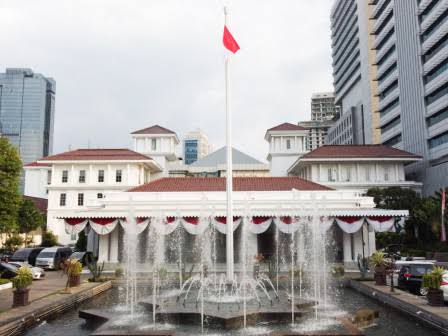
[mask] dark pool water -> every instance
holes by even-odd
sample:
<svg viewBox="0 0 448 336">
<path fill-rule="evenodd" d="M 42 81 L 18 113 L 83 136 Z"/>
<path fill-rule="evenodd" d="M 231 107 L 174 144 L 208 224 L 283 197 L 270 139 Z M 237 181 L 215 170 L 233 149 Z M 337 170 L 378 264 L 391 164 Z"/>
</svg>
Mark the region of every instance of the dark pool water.
<svg viewBox="0 0 448 336">
<path fill-rule="evenodd" d="M 333 308 L 336 313 L 339 310 L 353 313 L 361 308 L 368 308 L 379 311 L 379 318 L 376 326 L 364 330 L 367 336 L 405 336 L 416 335 L 420 336 L 439 335 L 437 331 L 423 326 L 412 319 L 405 316 L 391 309 L 389 309 L 362 295 L 350 289 L 340 288 L 333 293 L 333 303 L 338 308 Z M 123 292 L 115 288 L 81 305 L 78 308 L 60 316 L 56 319 L 51 321 L 44 321 L 38 326 L 25 333 L 26 336 L 47 336 L 52 335 L 75 336 L 88 336 L 93 330 L 91 327 L 87 326 L 83 319 L 78 318 L 78 309 L 106 308 L 111 308 L 117 306 L 117 302 L 123 297 Z M 226 333 L 211 329 L 206 329 L 205 333 L 209 335 L 263 335 L 279 329 L 278 327 L 273 327 L 269 325 L 260 325 L 258 326 L 249 328 L 245 331 Z M 200 333 L 200 328 L 188 326 L 177 326 L 175 331 L 177 335 L 195 335 Z M 146 321 L 143 319 L 138 321 L 144 329 Z M 325 326 L 326 321 L 322 319 L 322 325 Z M 147 325 L 149 331 L 151 326 Z M 307 326 L 303 326 L 306 330 Z"/>
</svg>

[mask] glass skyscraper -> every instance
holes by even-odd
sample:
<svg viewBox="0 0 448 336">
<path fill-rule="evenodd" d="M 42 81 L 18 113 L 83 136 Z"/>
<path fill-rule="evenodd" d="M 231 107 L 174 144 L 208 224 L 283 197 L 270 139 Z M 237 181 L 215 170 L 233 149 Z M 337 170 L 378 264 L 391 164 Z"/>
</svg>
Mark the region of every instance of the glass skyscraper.
<svg viewBox="0 0 448 336">
<path fill-rule="evenodd" d="M 0 134 L 6 137 L 18 148 L 23 164 L 32 162 L 42 157 L 52 154 L 54 120 L 56 83 L 52 78 L 48 78 L 40 74 L 34 73 L 31 69 L 21 68 L 7 68 L 5 73 L 0 73 Z M 21 188 L 23 189 L 23 180 Z"/>
</svg>

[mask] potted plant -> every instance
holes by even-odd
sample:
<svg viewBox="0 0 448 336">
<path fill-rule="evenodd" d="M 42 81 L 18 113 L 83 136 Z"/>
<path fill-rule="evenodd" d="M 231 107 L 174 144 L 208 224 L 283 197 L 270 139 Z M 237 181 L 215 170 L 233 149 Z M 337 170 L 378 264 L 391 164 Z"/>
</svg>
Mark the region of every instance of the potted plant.
<svg viewBox="0 0 448 336">
<path fill-rule="evenodd" d="M 13 292 L 13 307 L 24 306 L 28 305 L 29 301 L 29 288 L 28 288 L 31 284 L 33 280 L 32 271 L 27 267 L 22 267 L 17 270 L 17 275 L 13 278 L 11 280 L 15 289 Z"/>
<path fill-rule="evenodd" d="M 370 263 L 371 265 L 374 269 L 374 275 L 375 285 L 382 286 L 386 286 L 387 284 L 386 279 L 387 275 L 387 271 L 388 261 L 385 256 L 383 252 L 379 251 L 375 251 L 371 256 L 370 259 Z"/>
<path fill-rule="evenodd" d="M 259 253 L 254 256 L 253 274 L 253 277 L 256 278 L 257 278 L 260 273 L 260 266 L 265 260 L 264 255 L 261 253 Z"/>
<path fill-rule="evenodd" d="M 63 269 L 64 273 L 67 277 L 67 279 L 66 288 L 79 286 L 80 284 L 80 275 L 82 271 L 82 263 L 75 259 L 67 259 L 64 264 Z"/>
<path fill-rule="evenodd" d="M 440 267 L 435 267 L 431 272 L 424 275 L 423 280 L 422 286 L 428 289 L 427 298 L 429 305 L 434 306 L 444 306 L 444 299 L 443 292 L 440 288 L 442 281 L 442 276 L 446 270 Z"/>
</svg>

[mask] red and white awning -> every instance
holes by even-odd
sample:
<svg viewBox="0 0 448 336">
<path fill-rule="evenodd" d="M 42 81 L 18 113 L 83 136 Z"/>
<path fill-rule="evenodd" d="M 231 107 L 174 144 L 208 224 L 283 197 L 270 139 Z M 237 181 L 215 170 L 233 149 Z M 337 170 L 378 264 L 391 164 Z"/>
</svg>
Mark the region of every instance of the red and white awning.
<svg viewBox="0 0 448 336">
<path fill-rule="evenodd" d="M 209 226 L 210 222 L 209 218 L 193 217 L 185 217 L 181 219 L 181 221 L 183 226 L 186 231 L 191 234 L 196 235 L 202 234 Z"/>
<path fill-rule="evenodd" d="M 134 222 L 134 220 L 129 223 L 127 219 L 121 219 L 120 222 L 121 225 L 124 230 L 127 231 L 130 229 L 130 225 L 136 225 L 136 233 L 139 234 L 143 232 L 149 224 L 150 222 L 150 218 L 136 218 Z"/>
<path fill-rule="evenodd" d="M 272 217 L 252 217 L 248 223 L 248 230 L 251 232 L 255 234 L 260 234 L 268 230 L 272 222 Z"/>
<path fill-rule="evenodd" d="M 118 223 L 119 219 L 117 218 L 90 218 L 89 221 L 90 225 L 94 231 L 100 235 L 103 235 L 111 233 L 114 230 Z"/>
<path fill-rule="evenodd" d="M 215 217 L 213 218 L 212 219 L 212 223 L 218 232 L 225 234 L 227 233 L 227 227 L 226 222 L 227 224 L 227 218 L 225 217 Z M 239 217 L 233 217 L 233 231 L 235 231 L 241 223 L 243 218 Z"/>
</svg>

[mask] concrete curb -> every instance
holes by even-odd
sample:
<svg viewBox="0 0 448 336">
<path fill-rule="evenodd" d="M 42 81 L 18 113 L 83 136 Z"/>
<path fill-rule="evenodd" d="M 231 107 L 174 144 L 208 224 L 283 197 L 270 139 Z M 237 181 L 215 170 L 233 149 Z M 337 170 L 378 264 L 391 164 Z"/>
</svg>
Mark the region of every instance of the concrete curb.
<svg viewBox="0 0 448 336">
<path fill-rule="evenodd" d="M 347 280 L 347 286 L 363 294 L 403 313 L 416 319 L 424 324 L 437 330 L 444 335 L 448 335 L 448 320 L 429 311 L 400 299 L 397 295 L 393 295 L 379 291 L 378 291 L 362 282 L 354 280 Z"/>
<path fill-rule="evenodd" d="M 50 320 L 55 318 L 60 314 L 76 307 L 81 303 L 111 288 L 113 283 L 110 281 L 94 285 L 89 283 L 83 284 L 86 288 L 72 294 L 54 294 L 42 299 L 36 300 L 27 306 L 10 310 L 13 316 L 2 319 L 3 315 L 0 315 L 0 336 L 9 336 L 20 335 L 26 330 L 40 323 L 45 320 Z"/>
</svg>

